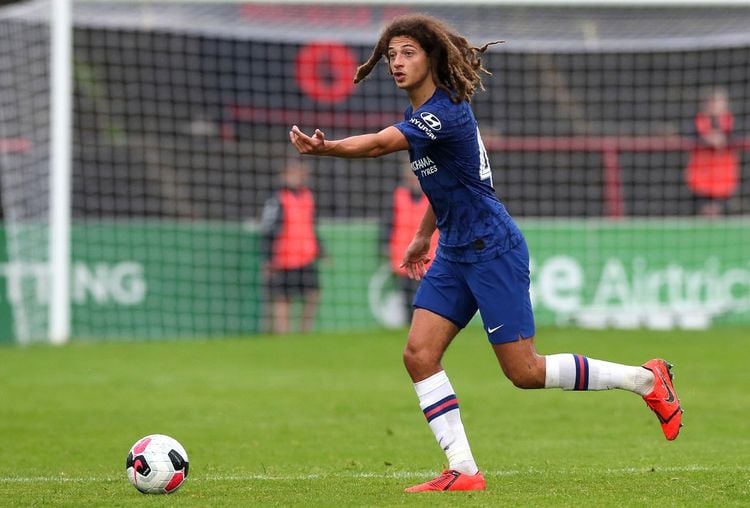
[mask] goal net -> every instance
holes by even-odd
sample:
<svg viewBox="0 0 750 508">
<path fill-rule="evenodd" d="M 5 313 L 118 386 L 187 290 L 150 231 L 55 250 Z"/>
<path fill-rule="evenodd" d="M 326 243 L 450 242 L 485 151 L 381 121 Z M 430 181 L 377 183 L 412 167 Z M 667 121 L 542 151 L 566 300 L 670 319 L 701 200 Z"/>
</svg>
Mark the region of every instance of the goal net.
<svg viewBox="0 0 750 508">
<path fill-rule="evenodd" d="M 22 342 L 47 336 L 47 292 L 46 279 L 49 204 L 49 66 L 50 36 L 47 22 L 23 16 L 17 18 L 0 15 L 0 198 L 3 220 L 0 238 L 4 239 L 0 250 L 2 285 L 0 320 L 0 335 L 6 340 L 14 338 Z M 21 15 L 34 12 L 25 8 L 7 8 L 3 11 Z"/>
<path fill-rule="evenodd" d="M 293 123 L 308 133 L 319 127 L 329 139 L 378 130 L 401 120 L 407 101 L 381 62 L 365 82 L 352 85 L 355 67 L 366 60 L 383 25 L 396 15 L 422 11 L 447 21 L 477 45 L 497 39 L 507 40 L 485 53 L 485 89 L 471 101 L 491 163 L 496 192 L 525 232 L 532 254 L 532 295 L 538 324 L 668 328 L 750 323 L 750 179 L 746 168 L 750 114 L 750 8 L 705 5 L 565 6 L 508 3 L 286 3 L 191 1 L 90 1 L 73 1 L 73 127 L 70 328 L 75 339 L 138 339 L 235 336 L 271 331 L 278 290 L 267 268 L 275 256 L 267 238 L 295 221 L 269 219 L 286 198 L 278 197 L 285 165 L 297 163 L 287 137 Z M 1 339 L 26 342 L 45 338 L 48 312 L 49 156 L 49 2 L 38 0 L 0 9 L 0 148 L 4 253 L 0 282 Z M 378 159 L 306 158 L 322 255 L 318 262 L 320 294 L 314 330 L 345 330 L 404 325 L 406 319 L 404 283 L 393 273 L 388 248 L 395 189 L 402 182 L 406 161 L 395 154 Z M 291 330 L 298 329 L 304 309 L 291 305 Z"/>
</svg>

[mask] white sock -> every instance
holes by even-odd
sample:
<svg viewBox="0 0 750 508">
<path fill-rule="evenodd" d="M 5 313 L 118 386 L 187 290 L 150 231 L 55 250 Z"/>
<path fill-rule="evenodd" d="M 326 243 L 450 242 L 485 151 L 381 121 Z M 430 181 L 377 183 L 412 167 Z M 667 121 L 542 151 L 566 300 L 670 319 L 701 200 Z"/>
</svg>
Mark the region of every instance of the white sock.
<svg viewBox="0 0 750 508">
<path fill-rule="evenodd" d="M 445 371 L 441 371 L 423 380 L 413 384 L 418 397 L 420 406 L 439 445 L 444 451 L 449 463 L 449 468 L 466 474 L 473 475 L 479 471 L 473 457 L 460 416 L 458 401 Z"/>
<path fill-rule="evenodd" d="M 546 371 L 545 388 L 561 388 L 565 390 L 605 390 L 614 388 L 627 390 L 643 396 L 650 392 L 653 388 L 654 378 L 652 372 L 639 366 L 628 366 L 589 358 L 575 354 L 556 354 L 546 356 Z"/>
</svg>

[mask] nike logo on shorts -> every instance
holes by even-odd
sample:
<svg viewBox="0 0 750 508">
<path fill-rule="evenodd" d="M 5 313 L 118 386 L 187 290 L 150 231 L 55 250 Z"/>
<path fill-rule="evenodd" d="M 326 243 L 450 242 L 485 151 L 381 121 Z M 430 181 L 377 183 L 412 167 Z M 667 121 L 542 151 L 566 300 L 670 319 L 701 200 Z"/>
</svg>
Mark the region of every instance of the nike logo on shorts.
<svg viewBox="0 0 750 508">
<path fill-rule="evenodd" d="M 487 332 L 490 334 L 503 327 L 504 325 L 504 323 L 493 328 L 487 327 Z"/>
</svg>

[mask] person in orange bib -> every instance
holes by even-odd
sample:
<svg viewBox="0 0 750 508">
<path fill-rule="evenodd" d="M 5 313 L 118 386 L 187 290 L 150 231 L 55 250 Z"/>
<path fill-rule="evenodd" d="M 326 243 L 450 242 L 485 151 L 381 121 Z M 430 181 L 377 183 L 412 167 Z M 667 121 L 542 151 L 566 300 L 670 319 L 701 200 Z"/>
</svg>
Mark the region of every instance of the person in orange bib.
<svg viewBox="0 0 750 508">
<path fill-rule="evenodd" d="M 291 312 L 294 301 L 302 299 L 300 331 L 309 333 L 314 327 L 320 294 L 318 261 L 322 256 L 323 249 L 316 227 L 315 197 L 307 184 L 310 168 L 305 164 L 296 160 L 287 163 L 281 173 L 281 187 L 265 202 L 261 223 L 261 256 L 264 261 L 263 268 L 271 304 L 271 332 L 278 334 L 285 334 L 291 331 Z"/>
<path fill-rule="evenodd" d="M 396 278 L 396 284 L 402 295 L 406 323 L 410 323 L 413 310 L 413 301 L 420 282 L 410 278 L 406 270 L 402 265 L 403 254 L 407 249 L 419 227 L 421 219 L 429 205 L 429 201 L 421 189 L 418 178 L 408 161 L 405 161 L 400 183 L 394 188 L 389 201 L 384 208 L 384 213 L 381 224 L 381 244 L 384 248 L 384 253 L 388 257 L 392 272 Z M 429 251 L 427 255 L 428 259 L 434 259 L 438 238 L 438 234 L 436 230 L 432 237 Z"/>
<path fill-rule="evenodd" d="M 695 213 L 703 216 L 714 217 L 722 215 L 726 212 L 726 206 L 729 199 L 737 190 L 739 183 L 739 160 L 738 151 L 729 144 L 734 126 L 734 117 L 730 110 L 727 92 L 721 88 L 712 90 L 704 99 L 701 110 L 694 117 L 694 126 L 697 136 L 698 143 L 691 153 L 685 173 L 686 182 L 694 197 Z"/>
</svg>

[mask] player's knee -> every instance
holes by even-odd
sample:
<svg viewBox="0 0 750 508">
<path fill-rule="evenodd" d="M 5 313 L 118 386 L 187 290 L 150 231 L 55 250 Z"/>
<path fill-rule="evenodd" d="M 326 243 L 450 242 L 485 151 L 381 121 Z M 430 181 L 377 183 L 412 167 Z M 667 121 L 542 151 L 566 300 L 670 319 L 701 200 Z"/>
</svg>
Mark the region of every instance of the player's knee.
<svg viewBox="0 0 750 508">
<path fill-rule="evenodd" d="M 423 361 L 423 357 L 424 355 L 420 353 L 420 351 L 414 349 L 407 346 L 404 350 L 402 356 L 404 365 L 406 366 L 407 370 Z"/>
<path fill-rule="evenodd" d="M 415 348 L 407 345 L 403 353 L 403 361 L 406 368 L 410 373 L 415 373 L 427 370 L 432 370 L 439 361 L 430 349 L 420 348 Z"/>
</svg>

